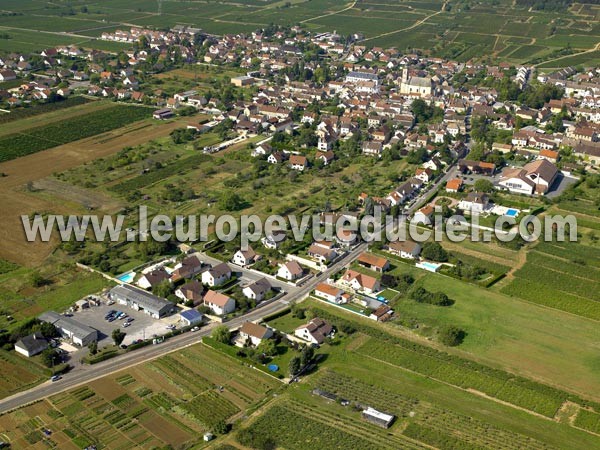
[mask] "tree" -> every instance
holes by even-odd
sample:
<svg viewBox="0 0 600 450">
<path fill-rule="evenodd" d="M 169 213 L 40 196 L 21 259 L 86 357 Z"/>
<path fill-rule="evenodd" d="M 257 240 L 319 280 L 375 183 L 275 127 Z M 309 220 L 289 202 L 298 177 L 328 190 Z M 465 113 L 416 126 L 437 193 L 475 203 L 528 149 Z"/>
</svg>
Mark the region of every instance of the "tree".
<svg viewBox="0 0 600 450">
<path fill-rule="evenodd" d="M 291 376 L 295 375 L 300 371 L 301 367 L 301 361 L 299 357 L 295 356 L 290 360 L 289 365 L 289 371 Z"/>
<path fill-rule="evenodd" d="M 212 338 L 216 341 L 225 344 L 229 344 L 231 338 L 231 334 L 228 328 L 224 325 L 220 325 L 214 329 L 211 335 Z"/>
<path fill-rule="evenodd" d="M 441 328 L 438 332 L 438 340 L 445 345 L 450 346 L 455 346 L 459 345 L 463 342 L 465 335 L 465 331 L 455 326 L 447 325 Z"/>
<path fill-rule="evenodd" d="M 239 210 L 243 208 L 245 203 L 243 199 L 236 193 L 229 190 L 224 193 L 220 200 L 220 204 L 221 208 L 227 211 L 235 211 Z"/>
<path fill-rule="evenodd" d="M 475 180 L 474 186 L 474 190 L 478 192 L 487 193 L 493 192 L 494 190 L 494 186 L 492 182 L 486 179 L 481 179 Z"/>
<path fill-rule="evenodd" d="M 98 350 L 98 346 L 96 341 L 92 341 L 88 346 L 89 351 L 91 355 L 95 355 L 96 354 Z"/>
<path fill-rule="evenodd" d="M 46 285 L 49 284 L 49 280 L 42 276 L 39 271 L 35 271 L 30 275 L 30 280 L 32 287 L 41 287 Z"/>
<path fill-rule="evenodd" d="M 225 422 L 224 420 L 220 420 L 214 424 L 211 430 L 214 434 L 219 434 L 223 435 L 228 433 L 230 429 L 230 425 Z"/>
<path fill-rule="evenodd" d="M 48 348 L 41 353 L 41 362 L 47 367 L 52 367 L 56 364 L 60 363 L 60 356 L 56 351 L 56 350 L 52 348 Z"/>
<path fill-rule="evenodd" d="M 311 362 L 314 357 L 314 349 L 312 346 L 308 345 L 303 348 L 303 349 L 301 353 L 300 360 L 302 366 L 305 366 Z"/>
<path fill-rule="evenodd" d="M 123 341 L 126 335 L 127 334 L 121 331 L 121 330 L 117 328 L 118 329 L 114 329 L 111 335 L 115 345 L 120 345 Z"/>
<path fill-rule="evenodd" d="M 167 280 L 163 280 L 162 282 L 152 288 L 152 290 L 153 294 L 159 297 L 166 298 L 172 293 L 174 288 L 172 284 Z"/>
<path fill-rule="evenodd" d="M 448 261 L 448 253 L 442 247 L 439 243 L 435 242 L 426 242 L 423 246 L 422 252 L 422 256 L 426 259 L 439 262 L 443 262 Z"/>
<path fill-rule="evenodd" d="M 275 342 L 271 339 L 263 339 L 259 345 L 257 346 L 257 350 L 258 352 L 267 356 L 274 356 L 277 354 L 277 350 Z"/>
</svg>

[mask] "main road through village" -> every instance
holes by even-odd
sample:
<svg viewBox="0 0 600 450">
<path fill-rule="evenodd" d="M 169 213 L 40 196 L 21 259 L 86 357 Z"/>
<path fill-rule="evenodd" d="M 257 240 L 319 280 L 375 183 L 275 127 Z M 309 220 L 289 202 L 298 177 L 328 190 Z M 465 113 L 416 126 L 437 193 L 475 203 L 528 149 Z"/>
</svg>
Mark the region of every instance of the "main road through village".
<svg viewBox="0 0 600 450">
<path fill-rule="evenodd" d="M 202 337 L 209 335 L 217 324 L 212 323 L 195 332 L 188 332 L 169 339 L 159 344 L 141 348 L 91 366 L 87 365 L 79 365 L 73 370 L 63 375 L 62 379 L 56 382 L 49 381 L 30 389 L 0 400 L 0 414 L 20 407 L 77 386 L 85 384 L 93 380 L 178 350 L 200 342 Z M 239 317 L 224 323 L 231 329 L 239 328 L 245 321 L 255 321 L 286 309 L 290 303 L 303 300 L 316 286 L 321 280 L 325 280 L 351 262 L 368 247 L 366 243 L 362 243 L 347 253 L 320 275 L 312 278 L 300 287 L 292 287 L 285 295 L 274 301 L 263 306 L 258 307 Z M 444 175 L 418 197 L 404 213 L 409 216 L 422 205 L 430 195 L 455 174 L 455 168 L 453 165 Z M 243 271 L 248 278 L 256 278 L 256 272 Z"/>
</svg>

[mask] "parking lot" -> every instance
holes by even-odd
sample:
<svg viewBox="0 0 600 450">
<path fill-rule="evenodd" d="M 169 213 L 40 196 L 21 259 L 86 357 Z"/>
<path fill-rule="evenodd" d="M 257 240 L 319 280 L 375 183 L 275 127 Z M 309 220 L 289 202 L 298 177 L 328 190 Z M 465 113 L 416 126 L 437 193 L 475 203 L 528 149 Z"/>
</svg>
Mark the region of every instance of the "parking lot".
<svg viewBox="0 0 600 450">
<path fill-rule="evenodd" d="M 136 311 L 124 305 L 114 304 L 109 306 L 103 301 L 100 306 L 92 306 L 73 313 L 73 318 L 99 331 L 98 344 L 100 347 L 112 344 L 113 343 L 111 335 L 114 329 L 118 328 L 127 334 L 122 344 L 128 345 L 138 339 L 147 339 L 155 336 L 159 336 L 168 333 L 167 325 L 179 325 L 179 315 L 175 314 L 158 320 L 153 318 L 141 311 Z M 131 323 L 128 327 L 124 328 L 125 319 L 116 320 L 109 322 L 104 318 L 110 310 L 121 311 L 125 313 L 134 320 Z"/>
</svg>

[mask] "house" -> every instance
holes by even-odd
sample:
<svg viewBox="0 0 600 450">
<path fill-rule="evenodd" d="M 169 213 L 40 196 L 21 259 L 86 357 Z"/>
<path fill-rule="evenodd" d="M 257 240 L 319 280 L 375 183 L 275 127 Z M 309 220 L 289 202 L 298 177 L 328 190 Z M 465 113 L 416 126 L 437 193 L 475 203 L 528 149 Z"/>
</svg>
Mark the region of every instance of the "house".
<svg viewBox="0 0 600 450">
<path fill-rule="evenodd" d="M 431 169 L 425 168 L 417 168 L 416 172 L 415 173 L 415 178 L 419 179 L 420 180 L 424 183 L 426 183 L 430 182 L 433 178 L 433 172 Z"/>
<path fill-rule="evenodd" d="M 202 283 L 212 287 L 221 285 L 231 278 L 232 273 L 230 268 L 226 263 L 222 263 L 217 265 L 202 273 Z"/>
<path fill-rule="evenodd" d="M 381 142 L 371 141 L 367 141 L 363 143 L 362 148 L 362 153 L 366 155 L 380 157 L 382 153 L 383 149 L 383 145 Z"/>
<path fill-rule="evenodd" d="M 316 287 L 314 292 L 315 296 L 336 304 L 340 304 L 345 302 L 345 299 L 343 297 L 344 291 L 338 288 L 327 283 L 319 283 Z"/>
<path fill-rule="evenodd" d="M 318 261 L 322 264 L 328 263 L 337 257 L 337 253 L 334 249 L 330 247 L 326 247 L 317 243 L 312 243 L 307 252 L 308 256 L 309 256 L 313 259 Z"/>
<path fill-rule="evenodd" d="M 136 284 L 143 289 L 150 289 L 156 287 L 164 281 L 170 281 L 170 274 L 162 267 L 145 274 L 138 280 Z"/>
<path fill-rule="evenodd" d="M 204 297 L 204 305 L 208 307 L 212 310 L 214 314 L 219 315 L 223 315 L 228 314 L 234 311 L 236 306 L 235 300 L 225 295 L 212 290 L 208 290 Z"/>
<path fill-rule="evenodd" d="M 253 249 L 249 246 L 247 250 L 239 250 L 233 255 L 232 262 L 237 265 L 242 266 L 247 266 L 254 263 L 258 259 L 257 255 Z"/>
<path fill-rule="evenodd" d="M 368 294 L 374 293 L 380 290 L 380 285 L 379 280 L 371 276 L 362 274 L 358 272 L 351 269 L 348 269 L 344 275 L 340 280 L 340 283 L 344 284 L 356 291 L 362 291 Z"/>
<path fill-rule="evenodd" d="M 257 346 L 261 343 L 263 339 L 270 339 L 273 335 L 273 330 L 267 327 L 247 321 L 241 327 L 239 331 L 239 335 L 243 341 L 250 341 L 253 346 Z"/>
<path fill-rule="evenodd" d="M 308 161 L 306 157 L 301 155 L 291 155 L 289 160 L 290 168 L 294 170 L 303 171 L 308 167 Z"/>
<path fill-rule="evenodd" d="M 179 314 L 180 316 L 180 320 L 184 327 L 195 325 L 201 323 L 203 320 L 203 315 L 198 311 L 194 309 L 191 309 L 183 311 Z"/>
<path fill-rule="evenodd" d="M 434 212 L 434 207 L 430 205 L 426 205 L 415 213 L 413 219 L 413 223 L 432 224 L 432 219 Z"/>
<path fill-rule="evenodd" d="M 4 70 L 0 70 L 0 81 L 8 81 L 15 80 L 17 77 L 16 73 L 12 70 L 8 69 Z"/>
<path fill-rule="evenodd" d="M 273 151 L 273 149 L 271 145 L 267 143 L 262 143 L 255 148 L 251 156 L 270 155 Z"/>
<path fill-rule="evenodd" d="M 558 161 L 559 157 L 559 152 L 553 150 L 543 149 L 539 152 L 538 159 L 545 159 L 552 163 L 556 163 Z"/>
<path fill-rule="evenodd" d="M 261 239 L 261 243 L 268 249 L 277 249 L 286 238 L 286 233 L 282 230 L 274 230 L 272 233 L 266 236 Z"/>
<path fill-rule="evenodd" d="M 197 280 L 193 280 L 184 284 L 175 291 L 175 295 L 180 299 L 185 302 L 190 301 L 196 306 L 202 303 L 202 296 L 204 292 L 204 286 Z"/>
<path fill-rule="evenodd" d="M 303 270 L 299 263 L 295 261 L 290 261 L 286 263 L 281 265 L 280 266 L 277 273 L 278 277 L 288 281 L 292 281 L 301 278 L 303 275 Z"/>
<path fill-rule="evenodd" d="M 174 114 L 170 109 L 166 108 L 155 111 L 153 114 L 153 118 L 159 120 L 165 120 L 170 118 L 174 116 Z"/>
<path fill-rule="evenodd" d="M 15 344 L 15 351 L 27 357 L 35 356 L 36 355 L 47 349 L 49 344 L 47 340 L 41 333 L 37 332 L 30 335 L 24 337 L 18 340 Z"/>
<path fill-rule="evenodd" d="M 461 179 L 457 178 L 449 180 L 446 184 L 446 192 L 456 193 L 460 191 L 463 183 Z"/>
<path fill-rule="evenodd" d="M 372 312 L 369 316 L 370 319 L 381 322 L 384 322 L 390 319 L 393 314 L 393 310 L 387 305 L 383 304 L 380 306 Z"/>
<path fill-rule="evenodd" d="M 248 298 L 256 301 L 256 303 L 261 302 L 270 291 L 272 287 L 268 280 L 264 277 L 260 279 L 253 282 L 242 289 L 244 296 Z"/>
<path fill-rule="evenodd" d="M 377 272 L 383 272 L 389 269 L 390 265 L 388 260 L 386 258 L 374 255 L 373 254 L 364 252 L 357 257 L 357 263 L 362 266 Z"/>
<path fill-rule="evenodd" d="M 320 151 L 317 151 L 315 155 L 315 160 L 321 160 L 323 163 L 323 165 L 327 165 L 333 161 L 335 156 L 334 152 L 332 151 L 328 151 L 324 152 Z"/>
<path fill-rule="evenodd" d="M 83 347 L 98 340 L 98 331 L 82 323 L 71 317 L 67 317 L 59 314 L 53 311 L 48 311 L 39 316 L 40 321 L 53 324 L 62 336 L 71 340 L 71 343 Z"/>
<path fill-rule="evenodd" d="M 294 330 L 294 335 L 299 338 L 314 344 L 323 344 L 326 338 L 331 335 L 333 331 L 333 327 L 323 319 L 317 317 L 312 319 L 308 324 L 299 327 Z"/>
<path fill-rule="evenodd" d="M 486 193 L 471 192 L 467 194 L 467 197 L 459 202 L 458 208 L 471 213 L 472 214 L 478 214 L 484 212 L 489 206 L 489 197 Z"/>
<path fill-rule="evenodd" d="M 500 179 L 498 185 L 514 193 L 521 193 L 529 195 L 538 194 L 544 195 L 550 188 L 558 176 L 558 170 L 555 165 L 546 159 L 540 159 L 527 164 L 521 168 L 508 168 L 503 171 Z"/>
<path fill-rule="evenodd" d="M 203 266 L 197 255 L 190 255 L 185 257 L 182 261 L 175 266 L 174 270 L 171 274 L 170 278 L 172 282 L 177 282 L 184 279 L 189 279 L 201 272 Z"/>
<path fill-rule="evenodd" d="M 417 258 L 420 254 L 421 250 L 421 245 L 415 242 L 410 240 L 404 241 L 396 241 L 388 243 L 388 251 L 393 254 L 405 259 L 413 259 Z"/>
<path fill-rule="evenodd" d="M 269 155 L 267 159 L 267 162 L 271 164 L 277 164 L 281 163 L 286 160 L 287 160 L 287 155 L 283 152 L 274 152 Z"/>
<path fill-rule="evenodd" d="M 141 310 L 155 319 L 159 319 L 172 313 L 174 309 L 174 304 L 165 299 L 152 294 L 146 291 L 127 285 L 118 285 L 110 290 L 108 294 L 108 298 L 122 305 L 126 305 L 137 311 Z"/>
</svg>

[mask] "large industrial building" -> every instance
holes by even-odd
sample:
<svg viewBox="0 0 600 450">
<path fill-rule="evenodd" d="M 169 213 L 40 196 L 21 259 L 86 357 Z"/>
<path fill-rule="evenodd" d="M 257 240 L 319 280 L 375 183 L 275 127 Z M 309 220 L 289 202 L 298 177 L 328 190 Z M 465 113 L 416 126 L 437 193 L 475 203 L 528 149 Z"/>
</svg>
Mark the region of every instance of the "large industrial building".
<svg viewBox="0 0 600 450">
<path fill-rule="evenodd" d="M 39 317 L 39 320 L 53 324 L 56 327 L 63 337 L 70 339 L 73 344 L 83 347 L 98 340 L 98 331 L 70 317 L 64 316 L 53 311 L 43 312 Z"/>
<path fill-rule="evenodd" d="M 173 303 L 165 299 L 143 290 L 127 285 L 119 285 L 110 290 L 108 297 L 120 304 L 128 306 L 135 310 L 141 310 L 152 317 L 158 319 L 173 313 L 175 308 Z"/>
</svg>

